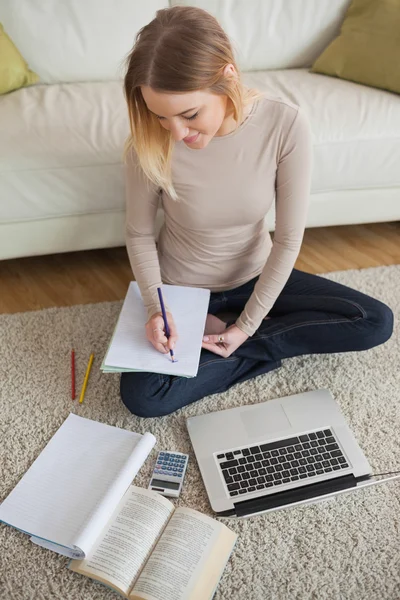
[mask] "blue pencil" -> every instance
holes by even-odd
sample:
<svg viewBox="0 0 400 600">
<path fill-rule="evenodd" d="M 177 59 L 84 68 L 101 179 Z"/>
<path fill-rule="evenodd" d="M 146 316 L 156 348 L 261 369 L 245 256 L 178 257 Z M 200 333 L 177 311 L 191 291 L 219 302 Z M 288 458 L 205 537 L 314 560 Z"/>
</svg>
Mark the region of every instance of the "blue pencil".
<svg viewBox="0 0 400 600">
<path fill-rule="evenodd" d="M 157 288 L 157 289 L 161 307 L 163 318 L 165 325 L 165 332 L 168 340 L 170 336 L 170 332 L 168 323 L 166 315 L 165 307 L 163 299 L 162 292 L 160 287 Z M 174 354 L 172 349 L 170 349 L 170 353 L 172 362 L 176 362 L 174 358 Z"/>
</svg>

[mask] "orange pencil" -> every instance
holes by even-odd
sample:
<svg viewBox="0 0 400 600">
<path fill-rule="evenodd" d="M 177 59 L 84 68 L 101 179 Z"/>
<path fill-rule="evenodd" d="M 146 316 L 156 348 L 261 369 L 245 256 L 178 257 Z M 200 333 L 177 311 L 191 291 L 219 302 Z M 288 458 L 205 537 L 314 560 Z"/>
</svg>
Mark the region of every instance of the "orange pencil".
<svg viewBox="0 0 400 600">
<path fill-rule="evenodd" d="M 89 377 L 90 372 L 94 357 L 94 356 L 93 352 L 90 356 L 84 380 L 79 401 L 79 403 L 82 403 L 84 398 L 85 392 Z"/>
</svg>

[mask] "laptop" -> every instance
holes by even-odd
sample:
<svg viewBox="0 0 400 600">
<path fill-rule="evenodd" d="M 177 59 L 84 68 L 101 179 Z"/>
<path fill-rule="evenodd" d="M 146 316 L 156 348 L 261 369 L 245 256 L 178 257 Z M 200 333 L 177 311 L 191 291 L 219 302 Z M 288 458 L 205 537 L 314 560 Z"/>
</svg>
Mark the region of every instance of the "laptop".
<svg viewBox="0 0 400 600">
<path fill-rule="evenodd" d="M 371 467 L 346 422 L 337 403 L 328 389 L 319 389 L 251 405 L 243 406 L 187 418 L 187 428 L 212 508 L 219 516 L 241 518 L 299 505 L 318 502 L 346 492 L 383 482 L 400 478 L 400 474 L 388 478 L 386 474 L 373 475 Z"/>
</svg>

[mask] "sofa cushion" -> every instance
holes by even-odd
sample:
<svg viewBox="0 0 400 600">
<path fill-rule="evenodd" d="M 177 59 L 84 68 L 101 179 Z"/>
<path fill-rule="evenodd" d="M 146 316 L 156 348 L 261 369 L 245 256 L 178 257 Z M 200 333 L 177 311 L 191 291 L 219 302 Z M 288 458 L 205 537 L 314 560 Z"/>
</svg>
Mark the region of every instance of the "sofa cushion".
<svg viewBox="0 0 400 600">
<path fill-rule="evenodd" d="M 391 0 L 353 0 L 341 28 L 341 33 L 324 51 L 313 65 L 312 72 L 335 76 L 348 80 L 398 93 L 400 92 L 400 2 Z"/>
<path fill-rule="evenodd" d="M 122 148 L 129 131 L 129 122 L 121 82 L 93 82 L 87 83 L 39 85 L 29 88 L 24 88 L 0 97 L 0 198 L 12 198 L 12 202 L 0 202 L 0 222 L 44 218 L 74 214 L 84 214 L 124 208 L 124 191 L 122 169 Z"/>
<path fill-rule="evenodd" d="M 35 83 L 39 80 L 39 76 L 30 70 L 26 62 L 10 38 L 5 31 L 0 22 L 0 95 Z"/>
<path fill-rule="evenodd" d="M 0 198 L 12 198 L 12 202 L 0 202 L 0 221 L 4 222 L 97 213 L 124 209 L 124 187 L 122 165 L 122 148 L 129 131 L 129 125 L 121 81 L 33 86 L 0 97 Z M 312 193 L 400 186 L 400 145 L 398 135 L 400 128 L 400 97 L 394 94 L 302 70 L 245 73 L 244 80 L 247 85 L 257 87 L 269 94 L 286 98 L 302 107 L 308 115 L 314 135 L 314 160 Z"/>
<path fill-rule="evenodd" d="M 39 1 L 25 0 L 0 1 L 0 21 L 30 66 L 39 76 L 42 83 L 115 80 L 122 77 L 125 57 L 133 46 L 135 36 L 139 29 L 153 19 L 157 10 L 168 6 L 168 0 L 116 0 L 105 2 L 97 0 Z"/>
<path fill-rule="evenodd" d="M 244 71 L 309 67 L 325 48 L 338 34 L 350 0 L 238 0 L 171 0 L 171 5 L 187 5 L 202 8 L 216 17 L 232 42 L 240 68 Z"/>
<path fill-rule="evenodd" d="M 310 120 L 314 139 L 314 162 L 312 184 L 312 192 L 316 193 L 332 191 L 396 187 L 400 185 L 400 97 L 395 94 L 343 80 L 309 72 L 303 69 L 292 69 L 279 71 L 244 73 L 244 80 L 247 85 L 254 86 L 271 94 L 286 98 L 302 107 Z"/>
</svg>

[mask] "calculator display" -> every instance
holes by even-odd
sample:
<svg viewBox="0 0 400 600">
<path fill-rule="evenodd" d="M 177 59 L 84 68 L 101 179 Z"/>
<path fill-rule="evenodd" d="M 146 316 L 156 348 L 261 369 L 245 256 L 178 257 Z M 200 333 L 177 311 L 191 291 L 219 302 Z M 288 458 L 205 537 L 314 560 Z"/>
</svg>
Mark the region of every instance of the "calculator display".
<svg viewBox="0 0 400 600">
<path fill-rule="evenodd" d="M 151 485 L 157 487 L 169 488 L 170 489 L 178 490 L 180 484 L 178 483 L 156 479 L 152 479 Z"/>
</svg>

